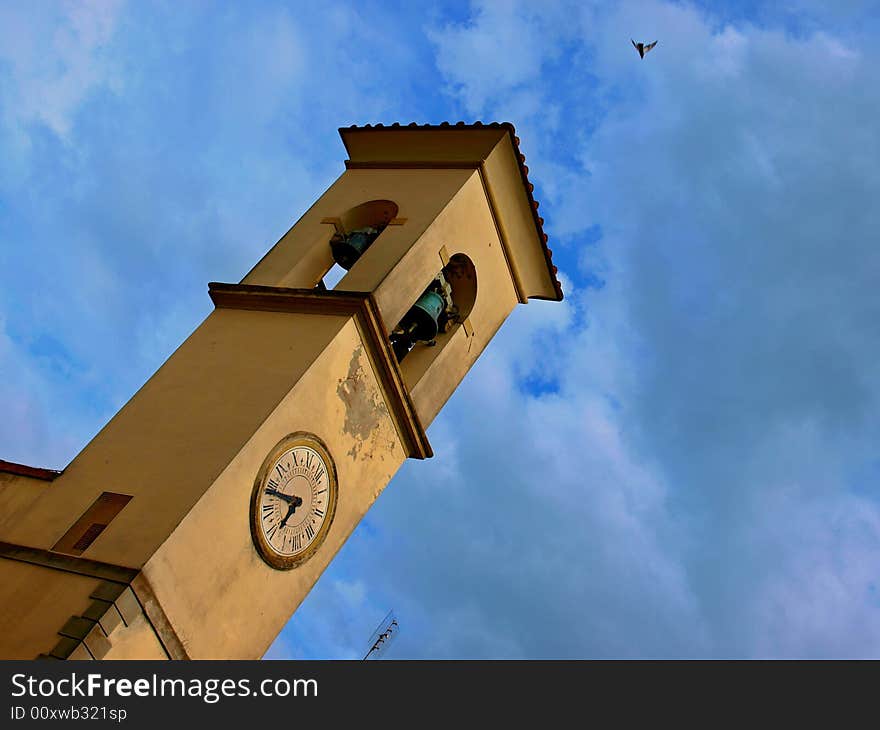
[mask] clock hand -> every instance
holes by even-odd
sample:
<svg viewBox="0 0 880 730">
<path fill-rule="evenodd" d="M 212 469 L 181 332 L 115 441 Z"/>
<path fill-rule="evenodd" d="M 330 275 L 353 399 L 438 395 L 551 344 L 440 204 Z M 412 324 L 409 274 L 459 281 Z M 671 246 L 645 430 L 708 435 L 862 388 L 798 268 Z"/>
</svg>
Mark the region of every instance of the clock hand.
<svg viewBox="0 0 880 730">
<path fill-rule="evenodd" d="M 285 526 L 289 518 L 295 511 L 296 507 L 303 505 L 301 497 L 293 496 L 287 513 L 279 525 L 282 529 Z"/>
<path fill-rule="evenodd" d="M 266 494 L 270 495 L 275 496 L 284 501 L 290 503 L 299 498 L 292 495 L 288 495 L 275 489 L 270 487 L 266 489 Z"/>
</svg>

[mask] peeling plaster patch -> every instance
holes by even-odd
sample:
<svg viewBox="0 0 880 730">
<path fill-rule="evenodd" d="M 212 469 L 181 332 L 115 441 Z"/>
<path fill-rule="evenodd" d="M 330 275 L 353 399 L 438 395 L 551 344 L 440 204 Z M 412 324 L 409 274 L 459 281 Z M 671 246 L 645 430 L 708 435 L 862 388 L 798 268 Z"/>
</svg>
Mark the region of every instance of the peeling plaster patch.
<svg viewBox="0 0 880 730">
<path fill-rule="evenodd" d="M 347 454 L 356 460 L 362 447 L 366 447 L 364 453 L 365 458 L 373 458 L 376 445 L 377 431 L 379 424 L 389 415 L 386 403 L 376 397 L 376 393 L 369 387 L 363 363 L 363 348 L 360 344 L 354 351 L 351 358 L 347 377 L 338 381 L 337 394 L 344 403 L 346 410 L 345 422 L 343 431 L 354 438 L 355 444 Z M 378 454 L 382 458 L 381 448 Z"/>
</svg>

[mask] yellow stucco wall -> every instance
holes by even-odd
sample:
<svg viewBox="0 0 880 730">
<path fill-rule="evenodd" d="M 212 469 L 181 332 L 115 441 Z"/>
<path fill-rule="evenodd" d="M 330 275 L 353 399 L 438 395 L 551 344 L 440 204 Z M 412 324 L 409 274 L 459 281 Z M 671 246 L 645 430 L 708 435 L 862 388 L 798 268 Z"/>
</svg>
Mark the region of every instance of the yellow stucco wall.
<svg viewBox="0 0 880 730">
<path fill-rule="evenodd" d="M 96 579 L 12 560 L 0 559 L 0 643 L 3 659 L 33 659 L 39 654 L 51 651 L 59 639 L 57 632 L 71 616 L 85 611 L 91 603 L 90 594 L 101 581 Z"/>
<path fill-rule="evenodd" d="M 406 457 L 354 320 L 349 320 L 331 343 L 263 423 L 165 543 L 144 567 L 144 574 L 189 655 L 195 658 L 255 658 L 260 657 Z M 290 571 L 277 571 L 263 562 L 253 547 L 249 524 L 249 505 L 255 477 L 266 455 L 286 434 L 304 430 L 315 434 L 327 444 L 338 471 L 339 493 L 335 517 L 323 546 L 308 562 Z"/>
<path fill-rule="evenodd" d="M 217 309 L 203 323 L 101 431 L 16 523 L 7 527 L 3 540 L 48 550 L 102 491 L 120 492 L 134 497 L 82 556 L 138 569 L 153 554 L 297 381 L 347 319 L 342 317 Z"/>
<path fill-rule="evenodd" d="M 141 603 L 161 606 L 160 633 L 170 629 L 193 658 L 252 658 L 261 656 L 407 456 L 355 318 L 350 315 L 309 314 L 217 308 L 52 483 L 0 474 L 0 540 L 47 552 L 103 491 L 119 492 L 133 497 L 80 557 L 142 571 Z M 362 168 L 347 170 L 242 280 L 244 284 L 312 289 L 333 263 L 328 242 L 335 228 L 328 221 L 369 200 L 391 200 L 398 206 L 398 221 L 388 226 L 335 288 L 372 293 L 388 334 L 443 266 L 445 255 L 465 254 L 476 267 L 477 295 L 466 326 L 456 325 L 432 347 L 417 345 L 400 366 L 422 427 L 432 421 L 518 301 L 527 296 L 556 296 L 512 147 L 502 129 L 461 133 L 350 134 L 347 142 Z M 263 562 L 254 548 L 249 525 L 249 503 L 255 477 L 266 456 L 285 435 L 297 431 L 313 432 L 329 446 L 339 475 L 339 499 L 332 527 L 317 554 L 292 571 L 277 571 Z M 98 579 L 0 558 L 0 657 L 30 658 L 51 648 L 66 619 L 85 610 Z M 158 657 L 166 655 L 148 617 L 141 614 L 137 611 L 108 637 L 107 658 Z M 371 161 L 399 163 L 391 169 L 375 169 Z M 434 161 L 421 167 L 425 153 Z"/>
</svg>

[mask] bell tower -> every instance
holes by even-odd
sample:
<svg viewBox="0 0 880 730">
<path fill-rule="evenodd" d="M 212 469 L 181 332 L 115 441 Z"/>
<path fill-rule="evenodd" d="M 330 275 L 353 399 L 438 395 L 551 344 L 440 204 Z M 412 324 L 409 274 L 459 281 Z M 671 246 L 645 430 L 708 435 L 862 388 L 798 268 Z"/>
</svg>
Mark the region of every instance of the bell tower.
<svg viewBox="0 0 880 730">
<path fill-rule="evenodd" d="M 512 124 L 469 125 L 348 127 L 339 130 L 348 154 L 345 171 L 238 284 L 210 283 L 208 292 L 216 308 L 62 473 L 0 462 L 0 658 L 260 658 L 405 459 L 433 455 L 425 431 L 516 304 L 532 298 L 563 299 Z M 325 283 L 332 268 L 344 273 L 334 288 Z"/>
</svg>

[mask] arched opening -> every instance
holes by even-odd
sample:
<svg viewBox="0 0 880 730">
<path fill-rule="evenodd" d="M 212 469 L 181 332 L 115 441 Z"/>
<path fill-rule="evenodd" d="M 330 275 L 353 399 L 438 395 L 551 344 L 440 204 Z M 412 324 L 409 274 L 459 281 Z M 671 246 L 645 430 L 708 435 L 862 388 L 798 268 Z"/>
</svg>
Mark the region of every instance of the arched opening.
<svg viewBox="0 0 880 730">
<path fill-rule="evenodd" d="M 462 321 L 470 315 L 476 300 L 477 288 L 476 270 L 470 258 L 460 252 L 450 258 L 449 262 L 441 272 L 452 287 L 452 296 L 457 312 L 458 321 Z"/>
<path fill-rule="evenodd" d="M 398 215 L 398 206 L 391 200 L 373 200 L 358 205 L 350 209 L 340 217 L 341 225 L 346 232 L 351 232 L 360 228 L 368 227 L 383 228 Z"/>
<path fill-rule="evenodd" d="M 319 287 L 325 290 L 334 290 L 341 280 L 348 272 L 341 266 L 337 263 L 334 262 L 333 266 L 325 273 L 320 282 Z"/>
<path fill-rule="evenodd" d="M 318 285 L 320 289 L 334 288 L 342 278 L 353 266 L 389 223 L 397 217 L 398 207 L 392 200 L 372 200 L 351 208 L 338 218 L 332 220 L 337 229 L 329 241 L 334 264 L 324 273 Z"/>
<path fill-rule="evenodd" d="M 477 281 L 475 268 L 471 260 L 464 254 L 455 254 L 426 288 L 390 334 L 390 339 L 395 356 L 405 370 L 405 375 L 413 371 L 424 371 L 439 353 L 456 330 L 470 314 L 476 301 Z M 407 364 L 402 363 L 407 358 Z"/>
</svg>

